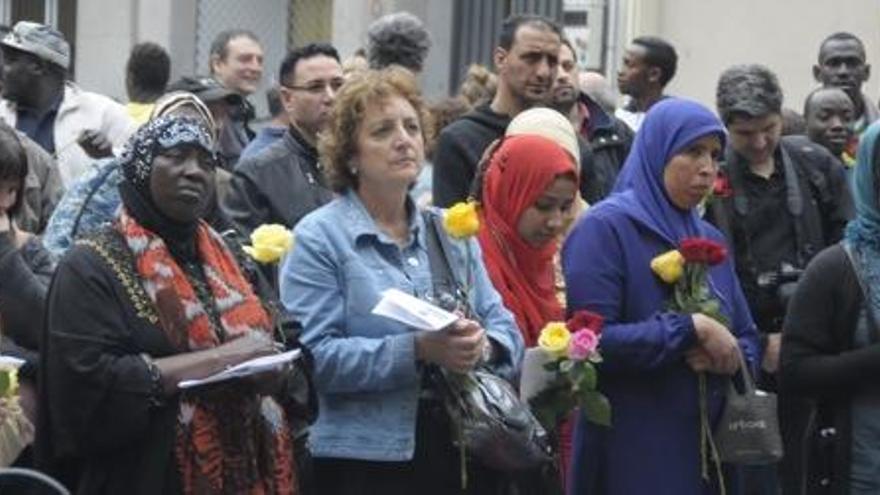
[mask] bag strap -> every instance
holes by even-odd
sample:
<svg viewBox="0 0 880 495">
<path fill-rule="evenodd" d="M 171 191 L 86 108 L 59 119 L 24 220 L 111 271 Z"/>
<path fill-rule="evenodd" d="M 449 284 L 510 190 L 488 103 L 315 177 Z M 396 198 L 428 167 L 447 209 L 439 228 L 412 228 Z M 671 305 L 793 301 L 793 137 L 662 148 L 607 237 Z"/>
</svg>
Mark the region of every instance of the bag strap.
<svg viewBox="0 0 880 495">
<path fill-rule="evenodd" d="M 862 271 L 862 266 L 859 254 L 853 248 L 849 243 L 843 242 L 843 248 L 851 264 L 862 293 L 868 322 L 871 342 L 876 344 L 880 339 L 880 328 L 878 324 L 871 300 L 871 288 L 866 284 L 861 275 Z"/>
<path fill-rule="evenodd" d="M 740 370 L 743 381 L 745 395 L 754 395 L 756 388 L 752 374 L 744 358 L 742 351 L 738 349 L 738 358 L 740 362 Z M 728 384 L 732 391 L 736 391 L 732 378 Z"/>
<path fill-rule="evenodd" d="M 459 285 L 453 274 L 447 253 L 438 230 L 437 215 L 428 210 L 421 210 L 426 230 L 425 235 L 427 251 L 432 280 L 433 294 L 436 303 L 447 310 L 454 309 L 446 306 L 462 303 Z M 447 299 L 453 297 L 453 302 Z"/>
</svg>

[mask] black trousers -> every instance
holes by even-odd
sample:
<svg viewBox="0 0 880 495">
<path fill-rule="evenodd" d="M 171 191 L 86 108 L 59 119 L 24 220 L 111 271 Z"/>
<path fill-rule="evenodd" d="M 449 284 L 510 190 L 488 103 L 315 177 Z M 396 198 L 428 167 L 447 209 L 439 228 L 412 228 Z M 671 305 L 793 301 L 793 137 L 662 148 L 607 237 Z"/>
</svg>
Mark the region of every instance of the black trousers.
<svg viewBox="0 0 880 495">
<path fill-rule="evenodd" d="M 323 495 L 499 495 L 510 493 L 509 483 L 503 474 L 480 466 L 473 460 L 468 460 L 467 488 L 462 488 L 459 451 L 452 441 L 452 431 L 448 417 L 440 401 L 422 400 L 419 405 L 416 427 L 415 453 L 412 460 L 405 462 L 382 462 L 329 458 L 314 458 L 314 469 L 317 492 Z"/>
</svg>

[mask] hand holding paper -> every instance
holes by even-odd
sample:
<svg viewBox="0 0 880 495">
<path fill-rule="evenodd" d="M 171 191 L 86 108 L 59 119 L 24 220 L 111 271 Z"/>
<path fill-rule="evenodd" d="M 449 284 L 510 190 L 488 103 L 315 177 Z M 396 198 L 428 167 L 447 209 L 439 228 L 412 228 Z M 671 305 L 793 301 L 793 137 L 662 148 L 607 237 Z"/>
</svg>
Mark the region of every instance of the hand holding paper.
<svg viewBox="0 0 880 495">
<path fill-rule="evenodd" d="M 435 331 L 440 330 L 454 323 L 459 317 L 432 304 L 396 289 L 388 289 L 382 293 L 382 298 L 372 310 L 373 314 L 383 316 L 417 329 Z"/>
<path fill-rule="evenodd" d="M 299 358 L 302 353 L 298 348 L 290 351 L 282 353 L 269 355 L 249 360 L 229 368 L 223 371 L 202 379 L 181 381 L 178 385 L 181 390 L 232 379 L 251 376 L 280 368 Z"/>
</svg>

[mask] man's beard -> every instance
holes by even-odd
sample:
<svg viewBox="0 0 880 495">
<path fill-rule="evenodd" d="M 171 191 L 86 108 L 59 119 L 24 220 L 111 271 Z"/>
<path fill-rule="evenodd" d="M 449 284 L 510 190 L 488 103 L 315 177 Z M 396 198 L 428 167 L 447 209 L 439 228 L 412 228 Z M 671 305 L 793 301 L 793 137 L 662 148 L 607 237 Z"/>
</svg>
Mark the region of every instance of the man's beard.
<svg viewBox="0 0 880 495">
<path fill-rule="evenodd" d="M 578 99 L 576 90 L 572 89 L 571 91 L 563 93 L 564 94 L 557 96 L 554 91 L 550 96 L 547 106 L 554 109 L 567 116 L 574 107 Z"/>
</svg>

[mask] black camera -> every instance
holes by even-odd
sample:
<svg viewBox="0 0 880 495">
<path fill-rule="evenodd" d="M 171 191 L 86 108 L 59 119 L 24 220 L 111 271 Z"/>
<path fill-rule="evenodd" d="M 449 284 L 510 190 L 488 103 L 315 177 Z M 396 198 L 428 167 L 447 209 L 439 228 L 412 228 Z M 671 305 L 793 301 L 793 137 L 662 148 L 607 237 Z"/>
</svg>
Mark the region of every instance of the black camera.
<svg viewBox="0 0 880 495">
<path fill-rule="evenodd" d="M 760 290 L 766 294 L 770 294 L 775 298 L 776 302 L 784 311 L 787 307 L 789 302 L 795 291 L 798 281 L 805 270 L 796 267 L 788 263 L 783 262 L 780 266 L 778 270 L 760 273 L 757 278 L 757 284 Z"/>
</svg>

